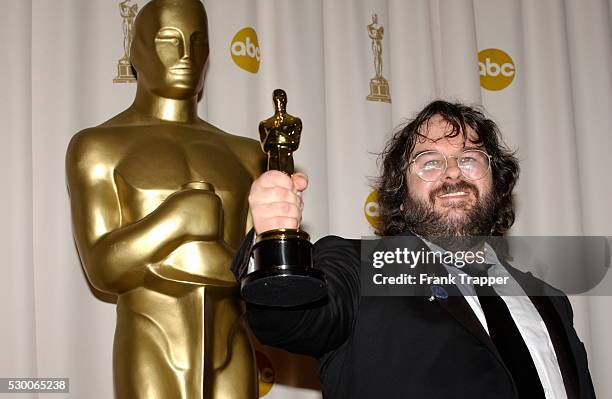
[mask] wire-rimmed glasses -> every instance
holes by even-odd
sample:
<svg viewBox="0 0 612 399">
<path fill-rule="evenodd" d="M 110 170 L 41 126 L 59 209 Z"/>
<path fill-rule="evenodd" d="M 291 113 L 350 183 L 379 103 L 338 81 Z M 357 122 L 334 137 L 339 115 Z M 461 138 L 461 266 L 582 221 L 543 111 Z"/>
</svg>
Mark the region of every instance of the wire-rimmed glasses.
<svg viewBox="0 0 612 399">
<path fill-rule="evenodd" d="M 450 155 L 446 156 L 438 151 L 432 150 L 421 152 L 409 162 L 408 166 L 411 167 L 418 177 L 427 182 L 433 182 L 439 180 L 444 174 L 448 166 L 448 158 L 455 158 L 462 175 L 469 180 L 478 180 L 484 177 L 490 169 L 491 163 L 491 156 L 484 151 L 477 149 L 467 149 L 457 155 Z"/>
</svg>

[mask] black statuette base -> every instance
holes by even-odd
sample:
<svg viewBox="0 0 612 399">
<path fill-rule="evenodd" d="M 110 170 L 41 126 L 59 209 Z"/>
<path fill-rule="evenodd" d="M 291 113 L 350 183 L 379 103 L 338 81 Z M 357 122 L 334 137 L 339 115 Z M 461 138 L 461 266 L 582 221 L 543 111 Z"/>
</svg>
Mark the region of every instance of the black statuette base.
<svg viewBox="0 0 612 399">
<path fill-rule="evenodd" d="M 272 238 L 259 241 L 255 244 L 252 250 L 255 265 L 254 271 L 248 274 L 241 282 L 241 295 L 247 302 L 259 305 L 279 307 L 293 307 L 314 302 L 321 299 L 327 295 L 327 288 L 324 275 L 321 271 L 312 267 L 312 245 L 308 240 L 292 237 L 287 238 Z"/>
</svg>

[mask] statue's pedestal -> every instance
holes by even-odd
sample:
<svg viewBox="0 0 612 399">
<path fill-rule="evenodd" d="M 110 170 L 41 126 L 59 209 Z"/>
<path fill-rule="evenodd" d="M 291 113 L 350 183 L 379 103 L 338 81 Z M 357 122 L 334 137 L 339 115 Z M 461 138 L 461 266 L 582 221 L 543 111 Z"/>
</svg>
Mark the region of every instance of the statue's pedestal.
<svg viewBox="0 0 612 399">
<path fill-rule="evenodd" d="M 136 78 L 133 73 L 130 61 L 125 58 L 119 60 L 117 67 L 119 73 L 113 80 L 114 83 L 131 83 L 136 82 Z"/>
<path fill-rule="evenodd" d="M 391 101 L 389 89 L 389 84 L 386 79 L 381 77 L 382 78 L 372 78 L 370 81 L 370 94 L 366 98 L 367 100 L 372 101 L 379 101 L 386 102 L 390 103 Z"/>
</svg>

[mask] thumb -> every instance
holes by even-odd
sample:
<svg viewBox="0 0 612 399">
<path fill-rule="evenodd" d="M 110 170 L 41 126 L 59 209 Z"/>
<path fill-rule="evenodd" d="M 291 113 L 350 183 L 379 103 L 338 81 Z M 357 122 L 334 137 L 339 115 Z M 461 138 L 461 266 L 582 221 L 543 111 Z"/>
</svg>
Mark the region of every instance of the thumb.
<svg viewBox="0 0 612 399">
<path fill-rule="evenodd" d="M 298 172 L 292 175 L 291 178 L 296 189 L 300 192 L 304 191 L 307 188 L 308 184 L 308 176 L 302 173 Z"/>
</svg>

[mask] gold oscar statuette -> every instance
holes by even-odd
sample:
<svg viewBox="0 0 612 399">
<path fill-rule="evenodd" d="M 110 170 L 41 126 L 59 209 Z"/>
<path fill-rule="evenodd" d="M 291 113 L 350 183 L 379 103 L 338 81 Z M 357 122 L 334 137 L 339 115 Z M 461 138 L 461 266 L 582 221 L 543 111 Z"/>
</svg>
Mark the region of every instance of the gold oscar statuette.
<svg viewBox="0 0 612 399">
<path fill-rule="evenodd" d="M 276 229 L 259 234 L 252 249 L 253 266 L 241 282 L 241 295 L 248 302 L 266 306 L 291 307 L 314 302 L 321 299 L 327 295 L 327 288 L 323 273 L 312 266 L 312 246 L 307 232 L 297 229 Z M 258 125 L 262 149 L 268 155 L 268 170 L 278 170 L 289 175 L 294 174 L 293 152 L 298 149 L 302 130 L 302 121 L 286 112 L 287 96 L 284 90 L 276 89 L 273 93 L 275 114 Z"/>
<path fill-rule="evenodd" d="M 133 32 L 134 20 L 138 11 L 138 4 L 131 4 L 132 0 L 122 0 L 119 4 L 119 8 L 122 19 L 122 23 L 124 39 L 123 41 L 124 53 L 123 57 L 118 61 L 117 68 L 118 74 L 113 80 L 114 83 L 132 83 L 136 82 L 136 78 L 133 73 L 130 61 L 130 48 L 133 37 Z"/>
<path fill-rule="evenodd" d="M 378 14 L 373 14 L 371 23 L 367 25 L 368 34 L 372 42 L 372 49 L 374 57 L 374 62 L 375 76 L 370 81 L 370 94 L 365 98 L 370 101 L 380 101 L 390 103 L 391 99 L 389 89 L 389 84 L 382 74 L 383 70 L 382 43 L 385 27 L 378 25 Z"/>
<path fill-rule="evenodd" d="M 265 158 L 257 141 L 223 132 L 197 116 L 197 102 L 204 86 L 204 72 L 209 53 L 208 20 L 201 0 L 152 0 L 144 6 L 133 20 L 132 41 L 127 54 L 138 75 L 135 100 L 130 107 L 101 125 L 86 129 L 74 135 L 67 150 L 66 167 L 74 235 L 82 265 L 93 290 L 116 298 L 116 326 L 113 351 L 114 397 L 118 399 L 170 398 L 175 399 L 257 399 L 258 381 L 253 348 L 243 317 L 243 304 L 240 298 L 239 285 L 230 268 L 234 254 L 252 223 L 248 215 L 248 195 L 251 184 L 265 170 Z M 129 18 L 137 10 L 133 5 L 124 14 Z"/>
</svg>

